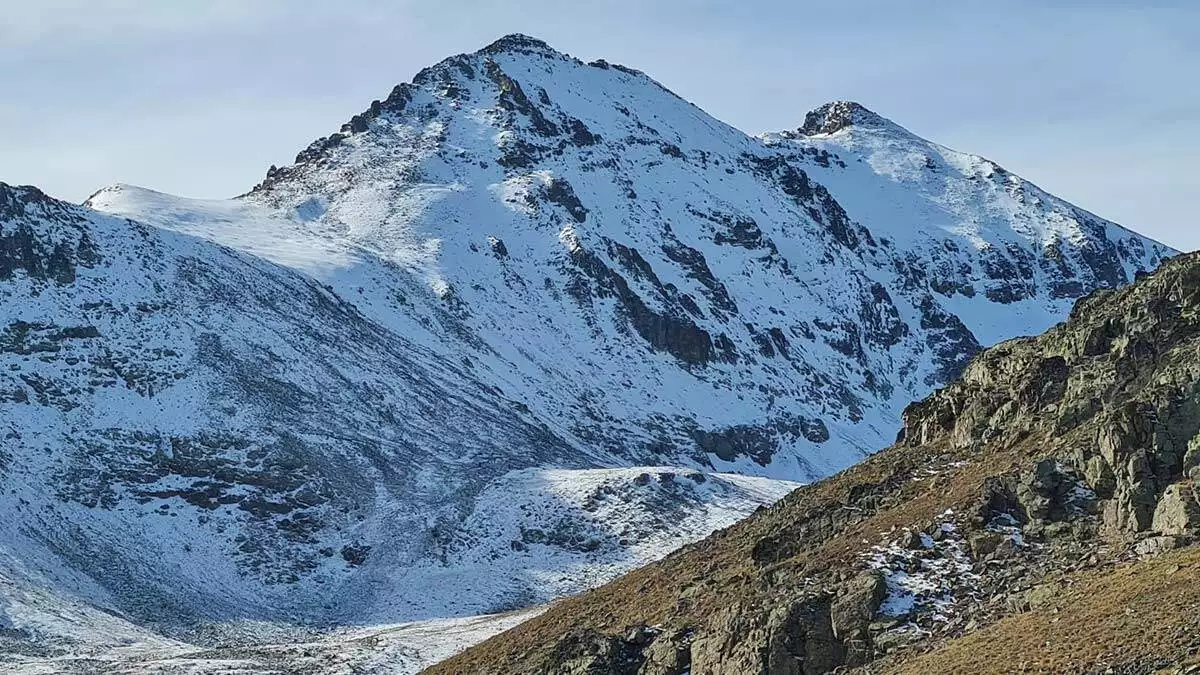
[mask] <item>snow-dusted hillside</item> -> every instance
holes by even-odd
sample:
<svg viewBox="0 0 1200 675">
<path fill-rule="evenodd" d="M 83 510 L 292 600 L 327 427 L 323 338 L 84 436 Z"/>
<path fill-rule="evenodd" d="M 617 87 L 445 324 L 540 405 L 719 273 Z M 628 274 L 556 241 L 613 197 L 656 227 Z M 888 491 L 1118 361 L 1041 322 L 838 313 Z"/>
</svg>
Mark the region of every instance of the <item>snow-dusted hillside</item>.
<svg viewBox="0 0 1200 675">
<path fill-rule="evenodd" d="M 525 407 L 472 376 L 468 366 L 444 358 L 371 320 L 308 276 L 202 239 L 57 202 L 35 190 L 0 185 L 4 326 L 0 334 L 0 479 L 0 653 L 22 662 L 79 655 L 121 656 L 125 647 L 175 649 L 174 639 L 204 643 L 223 623 L 380 624 L 523 607 L 586 588 L 728 524 L 796 487 L 783 481 L 665 469 L 598 469 L 602 460 L 557 434 Z"/>
<path fill-rule="evenodd" d="M 0 186 L 0 510 L 0 574 L 0 652 L 43 649 L 74 650 L 78 635 L 41 616 L 33 589 L 52 589 L 179 639 L 201 639 L 209 622 L 380 624 L 517 608 L 580 590 L 730 523 L 802 482 L 846 466 L 893 439 L 903 406 L 953 377 L 982 344 L 1047 329 L 1089 290 L 1126 283 L 1173 252 L 1053 197 L 988 161 L 931 144 L 855 104 L 835 102 L 810 113 L 800 130 L 754 138 L 717 121 L 639 72 L 603 62 L 583 64 L 531 38 L 514 36 L 427 69 L 233 201 L 196 201 L 125 185 L 101 190 L 82 207 L 61 204 L 31 189 Z"/>
</svg>

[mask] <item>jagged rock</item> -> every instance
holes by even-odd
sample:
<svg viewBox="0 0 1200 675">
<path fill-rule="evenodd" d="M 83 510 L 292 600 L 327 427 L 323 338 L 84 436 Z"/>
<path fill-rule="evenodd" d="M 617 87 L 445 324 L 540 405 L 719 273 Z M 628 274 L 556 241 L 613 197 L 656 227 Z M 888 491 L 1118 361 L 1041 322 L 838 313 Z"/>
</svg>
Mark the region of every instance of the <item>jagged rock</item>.
<svg viewBox="0 0 1200 675">
<path fill-rule="evenodd" d="M 1011 665 L 1010 640 L 1053 655 L 1057 669 L 1088 671 L 1100 659 L 1115 672 L 1140 672 L 1148 664 L 1171 664 L 1195 654 L 1194 584 L 1197 570 L 1195 481 L 1186 475 L 1200 404 L 1200 253 L 1173 260 L 1133 286 L 1079 302 L 1068 321 L 1041 336 L 1007 343 L 980 353 L 957 382 L 908 408 L 902 441 L 834 478 L 797 490 L 780 504 L 635 576 L 639 580 L 663 578 L 661 610 L 694 622 L 692 606 L 719 607 L 721 620 L 696 629 L 696 641 L 722 645 L 692 672 L 762 672 L 772 644 L 760 615 L 780 597 L 800 592 L 813 613 L 827 602 L 830 630 L 842 647 L 832 668 L 861 665 L 873 672 L 920 672 L 923 665 L 947 671 L 983 664 L 1000 672 Z M 527 648 L 529 638 L 513 637 L 451 661 L 453 667 Z M 1115 319 L 1124 322 L 1121 336 L 1100 354 L 1086 342 L 1091 328 Z M 614 610 L 630 587 L 620 581 L 586 596 L 586 600 Z M 931 546 L 910 548 L 900 530 L 922 528 Z M 1000 645 L 976 637 L 982 629 L 1008 638 Z M 884 584 L 860 575 L 864 567 L 882 570 Z M 1131 556 L 1171 555 L 1169 561 L 1130 561 Z M 1152 624 L 1155 641 L 1129 630 Z M 669 591 L 678 584 L 691 589 L 684 602 Z M 1063 408 L 1073 409 L 1072 426 L 1061 427 Z M 1039 633 L 1026 641 L 1020 631 L 1037 624 Z M 1103 598 L 1090 595 L 1094 586 L 1107 589 Z M 1007 614 L 1033 612 L 1028 619 Z"/>
<path fill-rule="evenodd" d="M 869 624 L 874 617 L 887 592 L 887 587 L 883 579 L 878 573 L 870 572 L 859 576 L 847 583 L 831 606 L 831 621 L 834 636 L 844 641 L 864 638 Z"/>
<path fill-rule="evenodd" d="M 1186 540 L 1180 537 L 1170 536 L 1156 536 L 1146 538 L 1138 542 L 1133 551 L 1138 555 L 1145 556 L 1151 556 L 1155 555 L 1178 548 L 1185 543 Z"/>
<path fill-rule="evenodd" d="M 1116 479 L 1110 465 L 1103 457 L 1093 456 L 1086 460 L 1084 475 L 1085 481 L 1100 498 L 1107 499 L 1111 497 L 1116 487 Z"/>
<path fill-rule="evenodd" d="M 1197 502 L 1194 484 L 1190 481 L 1173 484 L 1167 487 L 1159 499 L 1152 518 L 1151 529 L 1165 535 L 1181 535 L 1194 534 L 1200 531 L 1200 503 Z"/>
<path fill-rule="evenodd" d="M 872 124 L 884 124 L 883 118 L 872 112 L 860 104 L 849 101 L 836 101 L 824 105 L 808 113 L 803 124 L 796 133 L 807 136 L 819 134 L 831 134 L 853 125 Z"/>
<path fill-rule="evenodd" d="M 972 556 L 977 559 L 981 559 L 995 552 L 1000 543 L 1004 539 L 1004 535 L 996 532 L 984 531 L 971 534 L 969 544 Z"/>
<path fill-rule="evenodd" d="M 1060 469 L 1057 460 L 1045 460 L 1037 464 L 1034 471 L 1023 476 L 1016 487 L 1016 498 L 1028 521 L 1047 521 L 1062 517 L 1062 513 L 1066 500 L 1066 496 L 1074 485 Z"/>
<path fill-rule="evenodd" d="M 569 633 L 555 644 L 556 659 L 559 664 L 555 672 L 560 675 L 592 675 L 596 673 L 610 673 L 614 675 L 636 675 L 641 661 L 641 645 L 630 644 L 618 638 L 610 638 L 585 630 L 577 630 Z"/>
<path fill-rule="evenodd" d="M 922 636 L 919 631 L 901 630 L 893 630 L 881 634 L 875 637 L 873 643 L 874 648 L 881 654 L 891 653 L 920 641 Z"/>
<path fill-rule="evenodd" d="M 1137 451 L 1148 446 L 1152 440 L 1153 430 L 1149 420 L 1134 406 L 1128 406 L 1113 415 L 1110 423 L 1102 428 L 1098 439 L 1099 449 L 1107 464 L 1115 470 L 1124 470 L 1127 478 L 1138 481 L 1138 463 L 1135 457 Z"/>
<path fill-rule="evenodd" d="M 509 254 L 506 246 L 501 239 L 493 237 L 489 237 L 488 242 L 496 258 L 503 260 L 508 258 Z"/>
<path fill-rule="evenodd" d="M 770 675 L 809 675 L 826 672 L 842 662 L 844 658 L 843 645 L 836 636 L 831 621 L 831 609 L 824 602 L 812 603 L 801 602 L 778 608 L 772 612 L 768 620 L 768 641 L 765 674 Z"/>
<path fill-rule="evenodd" d="M 781 604 L 765 615 L 757 612 L 752 618 L 728 613 L 717 616 L 703 636 L 697 636 L 691 645 L 691 672 L 718 675 L 739 675 L 750 671 L 767 675 L 813 675 L 826 672 L 844 662 L 844 646 L 833 634 L 828 599 L 819 599 Z"/>
<path fill-rule="evenodd" d="M 1188 441 L 1186 452 L 1183 459 L 1183 474 L 1190 478 L 1200 480 L 1200 435 L 1199 435 Z"/>
<path fill-rule="evenodd" d="M 768 644 L 769 634 L 760 615 L 747 616 L 732 609 L 712 618 L 713 629 L 693 640 L 690 651 L 691 668 L 693 672 L 717 675 L 735 675 L 748 672 L 762 672 L 766 669 L 764 645 Z"/>
<path fill-rule="evenodd" d="M 691 665 L 691 630 L 660 636 L 653 641 L 643 652 L 645 660 L 638 671 L 638 675 L 686 675 Z"/>
<path fill-rule="evenodd" d="M 907 529 L 901 537 L 899 544 L 902 547 L 911 550 L 919 550 L 925 547 L 919 532 L 917 530 Z"/>
<path fill-rule="evenodd" d="M 1103 509 L 1103 525 L 1107 531 L 1116 533 L 1143 532 L 1150 528 L 1156 507 L 1156 491 L 1152 482 L 1144 480 L 1131 483 L 1119 483 L 1114 497 L 1105 503 Z"/>
</svg>

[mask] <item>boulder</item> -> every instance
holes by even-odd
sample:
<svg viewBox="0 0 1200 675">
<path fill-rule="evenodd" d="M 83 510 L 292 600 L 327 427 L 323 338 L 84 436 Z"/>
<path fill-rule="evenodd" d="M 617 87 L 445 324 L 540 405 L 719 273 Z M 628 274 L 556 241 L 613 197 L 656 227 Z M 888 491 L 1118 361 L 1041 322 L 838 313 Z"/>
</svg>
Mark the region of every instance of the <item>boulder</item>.
<svg viewBox="0 0 1200 675">
<path fill-rule="evenodd" d="M 833 602 L 830 613 L 834 636 L 842 640 L 862 638 L 887 594 L 886 582 L 878 573 L 868 572 L 854 578 L 846 584 L 841 595 Z"/>
<path fill-rule="evenodd" d="M 899 540 L 899 545 L 903 548 L 910 550 L 920 550 L 926 548 L 919 531 L 905 529 Z"/>
<path fill-rule="evenodd" d="M 981 531 L 972 534 L 969 539 L 969 545 L 972 557 L 978 560 L 996 551 L 1005 537 L 1003 534 L 991 531 Z"/>
<path fill-rule="evenodd" d="M 1156 507 L 1155 492 L 1153 482 L 1148 480 L 1141 480 L 1131 483 L 1120 482 L 1113 498 L 1106 503 L 1103 512 L 1103 526 L 1106 531 L 1114 533 L 1143 532 L 1150 528 Z"/>
<path fill-rule="evenodd" d="M 842 643 L 835 638 L 830 623 L 829 597 L 809 597 L 776 606 L 768 614 L 739 612 L 736 607 L 716 615 L 706 630 L 692 641 L 690 652 L 690 671 L 710 675 L 740 675 L 744 673 L 759 673 L 763 675 L 814 675 L 828 672 L 845 663 L 846 653 Z M 658 671 L 647 670 L 645 675 L 658 675 Z"/>
<path fill-rule="evenodd" d="M 1096 455 L 1087 459 L 1084 465 L 1084 477 L 1087 484 L 1100 498 L 1107 498 L 1111 497 L 1116 487 L 1116 479 L 1111 467 L 1101 456 Z"/>
<path fill-rule="evenodd" d="M 994 549 L 993 556 L 998 559 L 1007 559 L 1017 556 L 1021 550 L 1021 545 L 1018 538 L 1012 535 L 1005 535 Z"/>
<path fill-rule="evenodd" d="M 1185 476 L 1195 479 L 1200 479 L 1200 434 L 1188 442 L 1184 456 L 1182 471 Z"/>
<path fill-rule="evenodd" d="M 1135 546 L 1134 551 L 1137 555 L 1144 556 L 1150 556 L 1159 554 L 1179 547 L 1185 543 L 1181 537 L 1167 536 L 1154 536 L 1142 540 Z"/>
<path fill-rule="evenodd" d="M 1184 535 L 1193 533 L 1200 529 L 1200 505 L 1197 501 L 1193 484 L 1189 481 L 1169 485 L 1160 498 L 1153 514 L 1151 529 L 1164 535 Z"/>
<path fill-rule="evenodd" d="M 690 642 L 690 632 L 676 632 L 668 635 L 662 635 L 655 638 L 643 652 L 645 660 L 638 671 L 638 675 L 681 675 L 689 670 L 691 665 Z"/>
<path fill-rule="evenodd" d="M 889 653 L 920 641 L 924 635 L 918 630 L 900 628 L 899 629 L 891 630 L 876 636 L 874 643 L 875 649 L 882 653 Z"/>
</svg>

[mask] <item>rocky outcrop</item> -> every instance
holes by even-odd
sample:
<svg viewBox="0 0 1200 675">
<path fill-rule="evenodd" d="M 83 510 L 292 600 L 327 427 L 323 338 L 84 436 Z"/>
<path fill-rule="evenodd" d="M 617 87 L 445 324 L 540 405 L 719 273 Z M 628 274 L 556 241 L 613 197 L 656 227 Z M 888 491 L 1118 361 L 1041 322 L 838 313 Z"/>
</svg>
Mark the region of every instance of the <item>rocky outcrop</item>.
<svg viewBox="0 0 1200 675">
<path fill-rule="evenodd" d="M 688 365 L 703 365 L 715 356 L 713 339 L 710 334 L 697 326 L 684 311 L 664 312 L 653 310 L 631 287 L 627 280 L 607 265 L 595 254 L 582 248 L 577 248 L 572 253 L 572 259 L 576 267 L 593 283 L 594 287 L 579 283 L 573 284 L 571 293 L 581 302 L 586 302 L 594 295 L 600 298 L 615 298 L 635 332 L 654 349 L 664 351 Z"/>
<path fill-rule="evenodd" d="M 65 286 L 75 280 L 77 267 L 94 267 L 100 260 L 97 247 L 76 213 L 32 187 L 15 187 L 0 183 L 0 281 L 11 280 L 17 271 L 35 282 L 51 282 Z M 47 220 L 57 222 L 62 226 L 52 233 L 34 227 L 35 223 Z"/>
<path fill-rule="evenodd" d="M 977 447 L 1009 433 L 1031 434 L 1048 428 L 1057 433 L 1094 428 L 1094 436 L 1062 460 L 1079 479 L 1057 489 L 1060 494 L 1042 494 L 1030 515 L 1034 521 L 1059 516 L 1068 496 L 1086 489 L 1098 497 L 1102 529 L 1113 534 L 1150 532 L 1181 535 L 1195 528 L 1195 507 L 1188 454 L 1200 429 L 1199 386 L 1190 363 L 1162 364 L 1163 354 L 1189 349 L 1198 330 L 1185 303 L 1195 302 L 1200 275 L 1194 262 L 1169 264 L 1161 273 L 1122 295 L 1098 294 L 1079 303 L 1067 327 L 1056 328 L 1038 340 L 1010 343 L 991 351 L 970 366 L 960 382 L 909 408 L 905 415 L 904 439 L 916 445 L 944 438 L 961 447 Z M 1059 484 L 1048 464 L 1041 464 L 1043 488 Z M 1161 372 L 1160 379 L 1135 392 L 1150 372 Z M 1028 488 L 1021 507 L 1029 510 Z"/>
<path fill-rule="evenodd" d="M 1169 485 L 1158 499 L 1150 525 L 1150 530 L 1163 535 L 1200 535 L 1200 505 L 1196 497 L 1196 485 L 1192 480 Z"/>
<path fill-rule="evenodd" d="M 878 125 L 886 123 L 884 119 L 858 103 L 850 101 L 835 101 L 823 105 L 807 113 L 803 124 L 796 132 L 801 135 L 810 136 L 821 134 L 832 134 L 854 125 Z"/>
<path fill-rule="evenodd" d="M 852 462 L 861 451 L 887 443 L 883 425 L 863 423 L 879 411 L 894 411 L 956 377 L 982 345 L 977 333 L 997 324 L 980 318 L 996 311 L 1015 319 L 1001 334 L 1038 332 L 1065 315 L 1070 300 L 1094 289 L 1126 283 L 1133 272 L 1155 265 L 1169 251 L 1052 197 L 989 161 L 953 152 L 917 137 L 857 103 L 833 102 L 810 112 L 800 131 L 753 139 L 715 122 L 640 72 L 601 61 L 584 64 L 528 36 L 514 35 L 423 70 L 282 169 L 278 168 L 243 201 L 295 213 L 316 202 L 324 205 L 311 224 L 399 266 L 431 265 L 433 291 L 462 321 L 446 333 L 486 338 L 483 352 L 463 355 L 486 369 L 492 353 L 508 355 L 523 372 L 544 372 L 561 384 L 540 387 L 530 405 L 607 451 L 665 462 L 700 460 L 717 465 L 735 454 L 765 466 L 783 462 L 811 479 Z M 744 452 L 723 443 L 694 442 L 697 427 L 707 433 L 750 427 L 767 437 L 778 421 L 796 417 L 819 418 L 844 430 L 836 443 L 742 443 Z M 663 376 L 698 386 L 659 388 L 625 376 L 661 367 Z M 695 397 L 719 401 L 703 416 L 690 412 Z M 1026 222 L 1045 223 L 1047 237 L 1030 237 Z M 909 166 L 913 171 L 876 173 L 875 166 Z M 864 204 L 861 194 L 887 194 L 878 205 Z M 366 203 L 389 222 L 362 218 Z M 1015 215 L 979 221 L 983 210 Z M 511 381 L 509 372 L 496 372 L 496 387 Z M 541 347 L 508 354 L 531 339 Z M 340 288 L 338 293 L 357 298 L 358 288 Z M 960 195 L 949 208 L 942 196 Z"/>
</svg>

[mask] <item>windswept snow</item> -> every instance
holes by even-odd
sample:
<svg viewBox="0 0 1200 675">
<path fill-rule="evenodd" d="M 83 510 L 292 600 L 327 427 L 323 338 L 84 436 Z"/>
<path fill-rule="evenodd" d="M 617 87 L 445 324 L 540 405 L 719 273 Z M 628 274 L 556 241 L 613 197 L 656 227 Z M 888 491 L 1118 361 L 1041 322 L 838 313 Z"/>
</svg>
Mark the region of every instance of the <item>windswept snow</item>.
<svg viewBox="0 0 1200 675">
<path fill-rule="evenodd" d="M 203 647 L 141 634 L 119 646 L 100 649 L 71 644 L 71 650 L 60 653 L 5 653 L 0 656 L 0 665 L 8 675 L 59 675 L 103 673 L 114 675 L 229 675 L 233 673 L 281 674 L 310 671 L 324 675 L 412 675 L 541 613 L 543 607 L 501 614 L 443 619 L 305 633 L 267 624 L 250 624 L 222 627 L 222 635 L 213 646 Z M 145 633 L 127 624 L 112 620 L 90 624 L 93 634 L 80 637 L 94 643 L 125 632 Z"/>
<path fill-rule="evenodd" d="M 923 532 L 920 536 L 921 547 L 909 549 L 895 543 L 877 547 L 868 556 L 868 567 L 881 572 L 887 587 L 887 594 L 879 610 L 880 616 L 932 621 L 946 621 L 957 599 L 954 595 L 969 592 L 975 579 L 967 546 L 954 522 L 941 522 L 936 540 Z"/>
</svg>

